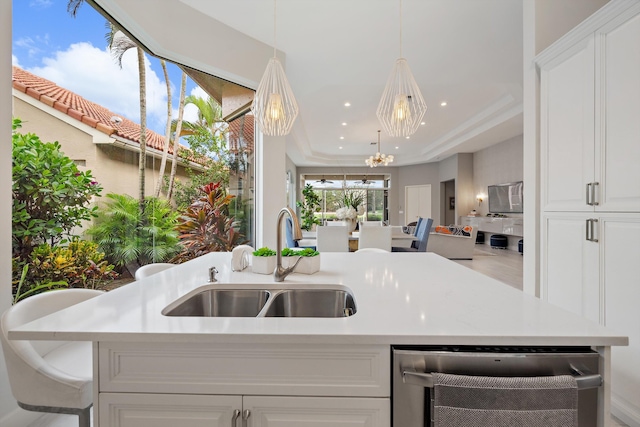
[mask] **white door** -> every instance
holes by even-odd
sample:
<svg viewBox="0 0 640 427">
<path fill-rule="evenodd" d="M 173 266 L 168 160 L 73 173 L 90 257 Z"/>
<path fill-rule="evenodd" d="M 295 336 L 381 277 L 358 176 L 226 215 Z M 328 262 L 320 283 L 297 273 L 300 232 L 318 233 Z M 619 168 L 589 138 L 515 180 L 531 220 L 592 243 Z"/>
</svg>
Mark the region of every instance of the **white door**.
<svg viewBox="0 0 640 427">
<path fill-rule="evenodd" d="M 594 182 L 594 44 L 593 37 L 581 42 L 563 56 L 559 63 L 547 65 L 541 72 L 541 87 L 540 91 L 541 103 L 541 166 L 542 186 L 541 191 L 542 211 L 593 211 L 593 207 L 587 204 L 586 194 L 587 184 Z"/>
<path fill-rule="evenodd" d="M 600 294 L 598 266 L 599 243 L 586 240 L 587 228 L 589 224 L 587 220 L 593 218 L 587 214 L 573 213 L 575 214 L 556 213 L 543 216 L 541 246 L 546 248 L 541 259 L 542 277 L 541 297 L 546 301 L 596 322 L 600 322 Z"/>
<path fill-rule="evenodd" d="M 418 217 L 431 218 L 431 185 L 417 185 L 415 186 L 405 186 L 405 224 L 417 221 Z"/>
<path fill-rule="evenodd" d="M 112 393 L 101 393 L 99 399 L 100 427 L 228 427 L 236 424 L 232 422 L 236 410 L 240 413 L 242 406 L 242 396 L 232 396 L 190 395 L 162 394 Z"/>
<path fill-rule="evenodd" d="M 640 14 L 611 30 L 604 32 L 604 36 L 597 38 L 603 43 L 599 50 L 605 59 L 598 64 L 603 64 L 600 69 L 601 77 L 596 80 L 602 87 L 596 87 L 596 108 L 600 108 L 596 125 L 596 161 L 596 174 L 595 181 L 600 183 L 598 190 L 599 205 L 595 210 L 606 211 L 640 212 L 640 50 Z"/>
<path fill-rule="evenodd" d="M 319 397 L 289 397 L 267 396 L 243 396 L 244 411 L 249 411 L 249 415 L 247 425 L 253 427 L 390 427 L 390 398 L 341 398 Z"/>
</svg>

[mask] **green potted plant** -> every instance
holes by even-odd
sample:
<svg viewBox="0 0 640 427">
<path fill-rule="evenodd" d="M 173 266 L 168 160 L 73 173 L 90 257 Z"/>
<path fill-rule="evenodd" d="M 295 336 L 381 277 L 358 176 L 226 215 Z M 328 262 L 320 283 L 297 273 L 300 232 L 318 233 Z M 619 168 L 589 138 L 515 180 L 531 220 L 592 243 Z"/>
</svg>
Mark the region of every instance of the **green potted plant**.
<svg viewBox="0 0 640 427">
<path fill-rule="evenodd" d="M 294 271 L 295 273 L 308 274 L 312 274 L 318 272 L 320 268 L 320 253 L 312 248 L 297 249 L 291 248 L 283 248 L 281 252 L 283 267 L 287 268 L 295 264 L 298 258 L 301 258 L 297 264 Z"/>
<path fill-rule="evenodd" d="M 312 184 L 306 184 L 302 191 L 303 200 L 296 203 L 297 206 L 301 208 L 301 228 L 308 231 L 312 230 L 313 226 L 321 224 L 321 220 L 315 216 L 315 213 L 320 211 L 321 205 L 321 199 L 311 185 Z"/>
<path fill-rule="evenodd" d="M 263 247 L 253 252 L 252 263 L 252 272 L 260 274 L 272 274 L 276 267 L 276 251 L 271 249 L 267 247 Z"/>
</svg>

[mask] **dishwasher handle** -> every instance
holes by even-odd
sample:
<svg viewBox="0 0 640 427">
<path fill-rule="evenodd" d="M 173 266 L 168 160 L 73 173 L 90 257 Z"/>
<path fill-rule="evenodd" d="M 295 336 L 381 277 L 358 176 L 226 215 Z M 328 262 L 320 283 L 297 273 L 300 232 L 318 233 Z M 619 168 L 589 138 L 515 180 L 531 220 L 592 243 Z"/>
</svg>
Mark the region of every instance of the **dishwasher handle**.
<svg viewBox="0 0 640 427">
<path fill-rule="evenodd" d="M 433 388 L 433 376 L 429 373 L 424 373 L 407 370 L 402 371 L 403 382 L 405 383 L 419 386 L 427 388 Z M 580 375 L 574 376 L 577 384 L 577 388 L 581 390 L 586 389 L 597 388 L 601 386 L 603 381 L 601 374 L 591 374 L 589 375 Z"/>
</svg>

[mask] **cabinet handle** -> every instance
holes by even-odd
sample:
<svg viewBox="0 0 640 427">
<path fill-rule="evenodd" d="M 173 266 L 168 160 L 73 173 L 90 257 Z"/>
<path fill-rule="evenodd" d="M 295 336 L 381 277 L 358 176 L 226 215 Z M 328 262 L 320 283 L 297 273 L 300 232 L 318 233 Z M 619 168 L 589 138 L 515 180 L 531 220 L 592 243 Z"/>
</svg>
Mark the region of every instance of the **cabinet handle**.
<svg viewBox="0 0 640 427">
<path fill-rule="evenodd" d="M 598 181 L 591 184 L 591 204 L 594 206 L 598 206 L 599 204 L 596 192 L 596 189 L 599 185 Z"/>
<path fill-rule="evenodd" d="M 587 241 L 591 241 L 591 235 L 590 237 L 591 227 L 591 219 L 586 219 L 585 236 L 585 240 Z"/>
<path fill-rule="evenodd" d="M 591 199 L 592 193 L 592 183 L 587 183 L 586 186 L 586 204 L 588 205 L 592 205 Z M 587 240 L 589 240 L 588 237 Z"/>
<path fill-rule="evenodd" d="M 243 427 L 247 427 L 248 423 L 248 418 L 250 417 L 251 413 L 249 409 L 245 409 L 242 414 L 243 423 Z"/>
<path fill-rule="evenodd" d="M 238 417 L 239 417 L 241 412 L 239 409 L 235 409 L 233 412 L 233 414 L 231 422 L 231 427 L 236 427 Z"/>
<path fill-rule="evenodd" d="M 598 223 L 598 219 L 591 219 L 591 241 L 596 243 L 599 241 L 598 239 L 593 236 L 595 236 L 594 225 Z"/>
</svg>

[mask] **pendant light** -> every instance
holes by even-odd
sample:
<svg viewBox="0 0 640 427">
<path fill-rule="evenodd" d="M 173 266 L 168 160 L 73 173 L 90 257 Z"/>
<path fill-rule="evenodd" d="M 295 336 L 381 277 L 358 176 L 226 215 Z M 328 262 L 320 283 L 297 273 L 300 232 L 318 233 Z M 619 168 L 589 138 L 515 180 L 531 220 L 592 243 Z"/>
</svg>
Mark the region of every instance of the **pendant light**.
<svg viewBox="0 0 640 427">
<path fill-rule="evenodd" d="M 386 166 L 394 160 L 394 155 L 386 155 L 381 153 L 380 144 L 380 130 L 378 130 L 378 134 L 377 151 L 375 156 L 371 156 L 365 160 L 365 163 L 372 168 L 379 166 Z"/>
<path fill-rule="evenodd" d="M 400 4 L 400 55 L 390 75 L 378 106 L 376 114 L 383 128 L 390 136 L 399 137 L 407 137 L 415 133 L 421 122 L 427 109 L 426 104 L 407 62 L 402 56 L 402 0 L 399 0 Z"/>
<path fill-rule="evenodd" d="M 298 113 L 298 107 L 294 96 L 281 64 L 276 55 L 276 0 L 274 0 L 274 55 L 270 60 L 259 84 L 252 103 L 251 109 L 263 134 L 271 136 L 280 136 L 287 135 L 291 130 Z"/>
</svg>

